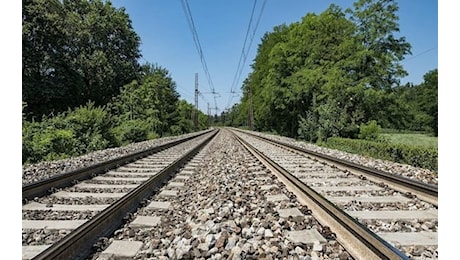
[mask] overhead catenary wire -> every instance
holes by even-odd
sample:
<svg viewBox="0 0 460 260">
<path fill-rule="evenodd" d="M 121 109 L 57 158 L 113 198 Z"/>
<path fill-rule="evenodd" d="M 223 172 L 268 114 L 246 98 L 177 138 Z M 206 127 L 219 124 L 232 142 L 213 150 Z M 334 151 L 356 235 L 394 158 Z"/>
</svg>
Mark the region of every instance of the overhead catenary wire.
<svg viewBox="0 0 460 260">
<path fill-rule="evenodd" d="M 192 99 L 194 98 L 194 94 L 191 93 L 186 89 L 182 87 L 176 85 L 177 89 L 177 90 L 182 96 L 186 96 Z"/>
<path fill-rule="evenodd" d="M 190 7 L 187 0 L 182 0 L 181 3 L 188 23 L 190 31 L 191 31 L 195 45 L 196 48 L 202 64 L 203 70 L 208 82 L 211 92 L 214 96 L 214 98 L 217 93 L 216 93 L 212 79 L 207 66 L 205 57 L 201 46 L 196 28 L 190 8 Z M 217 102 L 215 98 L 214 99 L 215 103 L 215 107 L 217 108 Z"/>
<path fill-rule="evenodd" d="M 237 86 L 242 74 L 243 69 L 253 41 L 256 32 L 262 16 L 267 0 L 264 0 L 261 7 L 257 21 L 250 37 L 249 43 L 246 51 L 245 53 L 245 48 L 248 35 L 252 24 L 253 18 L 254 13 L 257 2 L 257 0 L 255 0 L 249 21 L 245 39 L 243 45 L 241 54 L 237 69 L 231 86 L 230 93 L 235 93 L 235 89 Z M 229 109 L 230 104 L 233 99 L 234 95 L 229 95 L 228 101 L 225 109 Z M 242 64 L 241 62 L 242 59 Z"/>
<path fill-rule="evenodd" d="M 192 99 L 194 98 L 194 94 L 190 92 L 186 89 L 176 84 L 176 90 L 180 95 L 184 97 L 188 97 Z M 200 97 L 205 103 L 209 103 L 209 102 L 200 92 Z M 141 56 L 142 59 L 148 64 L 153 64 L 145 58 L 146 57 Z"/>
<path fill-rule="evenodd" d="M 141 55 L 141 58 L 149 64 L 151 63 L 145 58 L 145 57 Z"/>
<path fill-rule="evenodd" d="M 236 84 L 236 82 L 238 75 L 239 70 L 240 72 L 241 63 L 243 59 L 243 56 L 246 56 L 245 52 L 246 44 L 249 34 L 251 27 L 252 22 L 255 9 L 257 2 L 257 0 L 255 0 L 252 9 L 251 14 L 248 25 L 245 37 L 242 48 L 238 63 L 237 69 L 233 79 L 230 92 L 232 93 Z"/>
<path fill-rule="evenodd" d="M 410 61 L 411 60 L 416 58 L 422 55 L 432 51 L 438 48 L 436 45 L 435 47 L 433 47 L 422 52 L 407 58 L 408 59 L 403 60 L 402 62 Z"/>
</svg>

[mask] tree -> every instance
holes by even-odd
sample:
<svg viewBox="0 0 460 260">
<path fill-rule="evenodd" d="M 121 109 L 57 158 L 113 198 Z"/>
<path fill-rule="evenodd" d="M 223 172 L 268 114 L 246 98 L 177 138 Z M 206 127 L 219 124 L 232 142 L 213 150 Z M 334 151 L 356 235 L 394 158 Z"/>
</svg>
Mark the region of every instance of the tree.
<svg viewBox="0 0 460 260">
<path fill-rule="evenodd" d="M 343 132 L 348 123 L 361 120 L 358 116 L 362 114 L 355 111 L 359 109 L 352 101 L 355 94 L 363 85 L 356 76 L 356 54 L 362 52 L 363 48 L 354 36 L 356 29 L 355 25 L 346 18 L 344 13 L 338 6 L 332 5 L 328 9 L 319 15 L 308 13 L 300 22 L 285 26 L 275 28 L 273 35 L 268 34 L 264 37 L 253 66 L 254 70 L 246 83 L 253 91 L 256 122 L 263 122 L 259 126 L 264 130 L 274 130 L 281 134 L 295 137 L 298 133 L 299 119 L 306 118 L 307 113 L 316 122 L 322 122 L 325 129 L 320 134 L 325 137 Z M 333 125 L 331 120 L 343 122 L 335 129 L 329 128 Z M 336 118 L 337 114 L 345 118 Z M 322 113 L 327 110 L 331 113 Z"/>
<path fill-rule="evenodd" d="M 355 22 L 358 28 L 356 35 L 363 44 L 365 49 L 360 58 L 359 77 L 367 79 L 367 83 L 370 87 L 382 89 L 387 89 L 399 85 L 399 79 L 408 75 L 399 62 L 404 58 L 404 55 L 411 54 L 410 50 L 411 48 L 410 44 L 406 42 L 405 37 L 395 37 L 394 33 L 399 31 L 399 26 L 398 22 L 399 18 L 396 14 L 399 8 L 395 0 L 358 0 L 354 5 L 354 10 L 348 9 L 347 12 L 351 15 L 350 19 Z"/>
<path fill-rule="evenodd" d="M 438 130 L 438 86 L 437 79 L 439 70 L 435 69 L 428 72 L 424 76 L 424 82 L 418 85 L 407 84 L 396 89 L 399 96 L 399 101 L 407 106 L 409 115 L 406 121 L 406 127 L 411 130 L 424 131 L 431 133 L 437 136 Z"/>
<path fill-rule="evenodd" d="M 254 109 L 255 126 L 258 130 L 272 131 L 293 137 L 300 135 L 310 140 L 322 140 L 332 136 L 357 138 L 360 124 L 373 120 L 385 127 L 401 127 L 406 119 L 407 106 L 401 101 L 393 88 L 399 84 L 399 78 L 407 74 L 399 63 L 406 54 L 410 53 L 410 46 L 403 37 L 398 38 L 393 35 L 399 30 L 398 19 L 396 15 L 397 5 L 393 0 L 359 0 L 354 5 L 356 9 L 344 11 L 338 6 L 332 5 L 320 14 L 308 13 L 298 22 L 273 28 L 273 32 L 264 34 L 253 65 L 253 70 L 243 84 L 243 94 L 240 109 L 241 114 L 247 113 L 250 90 Z"/>
<path fill-rule="evenodd" d="M 180 100 L 177 105 L 178 116 L 179 118 L 176 127 L 172 127 L 177 129 L 175 134 L 182 134 L 194 131 L 194 124 L 192 118 L 193 112 L 195 109 L 193 105 L 189 103 L 184 100 Z"/>
<path fill-rule="evenodd" d="M 139 81 L 135 80 L 123 87 L 119 96 L 114 99 L 112 109 L 114 114 L 118 115 L 118 119 L 120 123 L 128 120 L 138 120 L 143 121 L 142 128 L 145 123 L 150 132 L 163 136 L 170 133 L 170 126 L 178 124 L 178 114 L 177 107 L 179 95 L 176 90 L 176 86 L 166 69 L 156 65 L 146 64 L 143 68 L 144 75 Z"/>
<path fill-rule="evenodd" d="M 119 9 L 114 8 L 110 2 L 99 0 L 86 1 L 80 0 L 66 0 L 62 1 L 54 0 L 24 0 L 23 8 L 23 99 L 28 105 L 26 112 L 31 115 L 40 116 L 46 114 L 65 111 L 70 108 L 86 104 L 89 100 L 94 101 L 96 106 L 106 104 L 111 98 L 119 93 L 120 88 L 138 77 L 139 67 L 137 60 L 140 56 L 139 50 L 140 38 L 133 30 L 130 19 L 123 8 Z"/>
<path fill-rule="evenodd" d="M 421 85 L 421 91 L 419 97 L 419 106 L 421 110 L 431 117 L 428 123 L 428 125 L 432 130 L 435 136 L 438 136 L 438 71 L 439 70 L 435 69 L 428 72 L 424 75 L 424 81 Z"/>
<path fill-rule="evenodd" d="M 243 83 L 242 88 L 243 95 L 239 109 L 238 121 L 243 125 L 249 125 L 248 118 L 248 113 L 249 109 L 248 102 L 249 89 L 251 92 L 254 115 L 254 123 L 257 130 L 261 130 L 270 131 L 276 123 L 276 118 L 270 116 L 272 111 L 273 99 L 273 94 L 268 86 L 267 76 L 270 70 L 272 69 L 269 63 L 271 53 L 274 47 L 281 42 L 285 41 L 285 38 L 288 31 L 288 26 L 284 25 L 274 27 L 273 32 L 267 33 L 263 36 L 261 44 L 259 44 L 257 54 L 254 63 L 250 66 L 254 69 Z"/>
</svg>

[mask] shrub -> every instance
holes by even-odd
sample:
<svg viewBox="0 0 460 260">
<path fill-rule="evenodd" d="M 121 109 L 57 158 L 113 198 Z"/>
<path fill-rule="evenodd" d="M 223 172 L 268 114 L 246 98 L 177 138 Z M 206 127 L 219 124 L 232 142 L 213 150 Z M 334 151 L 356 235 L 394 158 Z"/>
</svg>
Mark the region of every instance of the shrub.
<svg viewBox="0 0 460 260">
<path fill-rule="evenodd" d="M 27 162 L 38 162 L 41 158 L 34 152 L 33 147 L 33 140 L 35 135 L 41 132 L 41 127 L 42 129 L 41 123 L 35 122 L 31 122 L 23 121 L 22 124 L 22 162 L 23 164 Z"/>
<path fill-rule="evenodd" d="M 108 148 L 115 145 L 115 139 L 110 130 L 112 126 L 112 119 L 110 114 L 106 111 L 104 107 L 94 107 L 94 103 L 90 102 L 86 106 L 82 106 L 72 111 L 70 111 L 65 115 L 53 118 L 54 124 L 61 124 L 63 129 L 72 129 L 74 132 L 76 137 L 79 141 L 80 145 L 79 149 L 81 154 Z"/>
<path fill-rule="evenodd" d="M 306 116 L 305 118 L 301 117 L 299 121 L 299 123 L 298 134 L 301 139 L 312 142 L 316 142 L 318 139 L 318 123 L 316 119 L 311 112 L 307 112 Z"/>
<path fill-rule="evenodd" d="M 34 163 L 46 160 L 54 160 L 84 154 L 93 151 L 107 148 L 115 144 L 115 139 L 110 131 L 112 124 L 111 116 L 104 108 L 98 107 L 94 107 L 94 103 L 89 102 L 86 106 L 82 106 L 72 111 L 60 114 L 52 118 L 43 117 L 41 122 L 26 122 L 23 116 L 22 137 L 22 163 Z"/>
<path fill-rule="evenodd" d="M 358 138 L 368 140 L 375 141 L 379 139 L 379 135 L 381 132 L 381 128 L 374 119 L 368 122 L 368 123 L 360 125 Z"/>
<path fill-rule="evenodd" d="M 179 135 L 184 133 L 181 127 L 182 126 L 177 125 L 173 125 L 171 126 L 170 127 L 170 131 L 171 135 Z"/>
<path fill-rule="evenodd" d="M 149 132 L 147 136 L 147 140 L 153 140 L 159 138 L 160 138 L 159 134 L 158 134 L 154 132 Z"/>
<path fill-rule="evenodd" d="M 52 126 L 45 126 L 45 124 L 35 123 L 28 124 L 25 124 L 25 128 L 23 131 L 23 163 L 34 163 L 45 160 L 54 160 L 66 158 L 77 155 L 78 140 L 76 139 L 72 130 L 57 129 Z"/>
<path fill-rule="evenodd" d="M 149 130 L 149 125 L 142 120 L 129 120 L 125 121 L 122 121 L 121 124 L 113 129 L 112 132 L 114 135 L 118 146 L 124 145 L 135 142 L 139 142 L 147 140 L 149 136 L 150 131 Z"/>
</svg>

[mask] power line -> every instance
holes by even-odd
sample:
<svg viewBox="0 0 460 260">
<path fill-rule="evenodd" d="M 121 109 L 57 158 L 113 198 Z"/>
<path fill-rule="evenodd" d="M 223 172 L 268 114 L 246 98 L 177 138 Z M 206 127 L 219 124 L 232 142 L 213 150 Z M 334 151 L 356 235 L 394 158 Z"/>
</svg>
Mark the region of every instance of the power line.
<svg viewBox="0 0 460 260">
<path fill-rule="evenodd" d="M 151 64 L 148 60 L 141 55 L 141 58 L 149 64 Z"/>
<path fill-rule="evenodd" d="M 258 17 L 256 24 L 251 36 L 248 49 L 246 55 L 244 56 L 243 65 L 243 67 L 245 63 L 247 58 L 247 54 L 248 54 L 250 49 L 256 32 L 262 16 L 263 10 L 264 12 L 265 5 L 267 1 L 268 0 L 264 0 L 263 4 L 262 5 L 261 10 Z M 237 82 L 238 82 L 241 76 L 242 68 L 241 71 L 239 74 L 239 76 Z"/>
<path fill-rule="evenodd" d="M 251 26 L 254 13 L 257 2 L 257 0 L 255 0 L 254 3 L 249 21 L 248 26 L 245 37 L 239 60 L 236 72 L 231 86 L 231 91 L 229 92 L 233 92 L 234 86 L 236 85 L 236 81 L 240 68 L 243 57 L 244 56 L 246 56 L 244 52 L 245 52 L 246 43 L 248 38 Z"/>
<path fill-rule="evenodd" d="M 436 45 L 435 47 L 433 47 L 422 52 L 416 55 L 412 56 L 407 59 L 406 59 L 401 62 L 405 62 L 416 58 L 420 56 L 429 52 L 438 48 Z"/>
<path fill-rule="evenodd" d="M 208 82 L 211 89 L 211 93 L 215 95 L 216 94 L 213 82 L 208 69 L 202 48 L 199 39 L 198 35 L 191 11 L 187 0 L 182 0 L 181 2 L 187 21 L 189 25 L 189 28 L 192 34 L 195 45 L 195 46 L 200 57 L 200 61 L 201 61 L 204 72 Z M 217 103 L 215 100 L 215 105 L 217 108 Z"/>
<path fill-rule="evenodd" d="M 245 54 L 245 52 L 244 52 L 248 35 L 249 34 L 252 23 L 254 11 L 257 3 L 257 0 L 255 0 L 251 14 L 245 39 L 244 41 L 240 58 L 233 82 L 231 86 L 230 93 L 234 93 L 237 85 L 240 80 L 244 66 L 252 44 L 254 37 L 261 19 L 267 0 L 265 0 L 262 4 L 261 9 L 254 28 L 251 35 L 248 47 Z M 228 109 L 233 98 L 233 95 L 230 95 L 226 106 L 226 109 Z M 242 59 L 243 60 L 242 64 L 240 67 L 240 63 Z"/>
<path fill-rule="evenodd" d="M 251 15 L 249 21 L 248 26 L 240 55 L 238 64 L 232 83 L 230 91 L 231 95 L 230 94 L 227 103 L 226 108 L 228 108 L 233 98 L 234 87 L 235 88 L 237 84 L 237 80 L 240 69 L 244 67 L 244 65 L 241 65 L 242 59 L 243 61 L 243 56 L 246 57 L 245 50 L 246 44 L 249 34 L 251 27 L 252 22 L 255 9 L 257 2 L 257 0 L 255 0 L 252 8 Z"/>
<path fill-rule="evenodd" d="M 188 92 L 190 91 L 176 84 L 176 87 L 181 90 L 184 94 L 187 94 L 187 96 L 193 96 L 194 94 L 190 92 Z"/>
</svg>

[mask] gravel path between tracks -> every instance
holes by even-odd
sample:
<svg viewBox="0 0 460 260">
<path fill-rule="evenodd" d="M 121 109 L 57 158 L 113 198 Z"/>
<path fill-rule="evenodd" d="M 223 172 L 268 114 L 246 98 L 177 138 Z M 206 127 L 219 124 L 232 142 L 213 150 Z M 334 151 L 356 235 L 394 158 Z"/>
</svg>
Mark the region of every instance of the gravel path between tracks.
<svg viewBox="0 0 460 260">
<path fill-rule="evenodd" d="M 133 259 L 350 259 L 349 255 L 337 241 L 328 228 L 321 225 L 313 218 L 308 208 L 300 205 L 295 196 L 239 144 L 229 134 L 221 133 L 209 147 L 207 152 L 202 152 L 198 155 L 203 158 L 195 169 L 195 174 L 190 175 L 182 188 L 177 188 L 178 195 L 174 197 L 153 196 L 152 201 L 167 201 L 171 203 L 169 210 L 161 210 L 142 208 L 132 215 L 132 220 L 139 216 L 152 216 L 162 218 L 156 227 L 131 227 L 129 223 L 115 232 L 115 237 L 101 240 L 99 252 L 90 259 L 111 259 L 107 256 L 100 258 L 100 252 L 116 240 L 133 241 L 142 241 L 142 246 Z M 305 230 L 313 230 L 323 238 L 323 242 L 310 244 L 306 242 L 292 241 L 290 236 L 297 231 L 301 232 Z M 297 208 L 301 215 L 281 217 L 279 211 Z M 268 196 L 284 193 L 286 199 L 279 201 L 269 201 Z M 273 185 L 263 190 L 264 185 Z M 161 189 L 166 190 L 168 186 Z"/>
<path fill-rule="evenodd" d="M 177 136 L 160 138 L 158 139 L 134 143 L 122 147 L 112 148 L 92 152 L 81 156 L 65 159 L 53 161 L 41 162 L 40 163 L 23 166 L 22 177 L 22 181 L 23 185 L 39 181 L 51 177 L 55 175 L 64 173 L 69 171 L 99 163 L 144 150 L 155 147 L 180 138 L 185 138 L 189 136 L 197 134 L 196 132 Z"/>
<path fill-rule="evenodd" d="M 438 207 L 412 196 L 394 190 L 385 186 L 343 171 L 320 162 L 313 161 L 303 156 L 294 153 L 290 153 L 276 145 L 274 145 L 249 135 L 243 135 L 250 144 L 275 161 L 281 166 L 302 180 L 309 186 L 328 199 L 349 198 L 347 201 L 334 202 L 340 209 L 345 210 L 352 214 L 356 212 L 369 213 L 374 212 L 411 212 L 424 211 L 437 212 Z M 424 241 L 421 237 L 427 233 L 437 237 L 438 227 L 438 218 L 421 214 L 417 217 L 407 218 L 399 218 L 395 217 L 379 219 L 378 218 L 358 219 L 361 223 L 365 225 L 372 231 L 378 233 L 399 233 L 400 240 L 406 234 L 411 233 L 412 238 L 419 236 L 420 241 Z M 414 241 L 412 245 L 403 245 L 393 240 L 393 245 L 412 259 L 438 259 L 438 245 L 419 244 Z M 374 201 L 362 202 L 358 199 L 367 197 L 382 198 L 403 198 L 402 200 L 388 201 Z M 316 175 L 320 169 L 322 175 Z"/>
<path fill-rule="evenodd" d="M 316 152 L 332 156 L 359 164 L 365 166 L 378 169 L 387 172 L 400 175 L 426 183 L 431 184 L 438 185 L 438 174 L 430 170 L 416 167 L 410 165 L 393 162 L 350 153 L 318 146 L 314 144 L 301 141 L 291 138 L 275 135 L 251 131 L 246 131 L 248 132 L 274 140 L 280 141 L 306 149 Z"/>
</svg>

